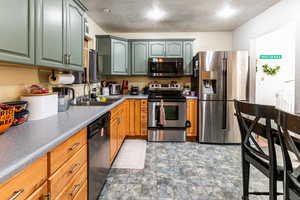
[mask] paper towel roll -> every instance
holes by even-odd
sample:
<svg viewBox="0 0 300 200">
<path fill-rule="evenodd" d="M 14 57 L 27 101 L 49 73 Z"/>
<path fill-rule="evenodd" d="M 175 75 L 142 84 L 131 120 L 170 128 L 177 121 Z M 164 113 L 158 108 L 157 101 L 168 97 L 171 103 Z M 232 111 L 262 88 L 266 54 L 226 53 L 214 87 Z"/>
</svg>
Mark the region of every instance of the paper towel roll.
<svg viewBox="0 0 300 200">
<path fill-rule="evenodd" d="M 56 85 L 61 84 L 70 84 L 74 83 L 75 77 L 71 74 L 56 74 L 54 80 L 51 74 L 49 77 L 49 80 L 50 84 Z"/>
</svg>

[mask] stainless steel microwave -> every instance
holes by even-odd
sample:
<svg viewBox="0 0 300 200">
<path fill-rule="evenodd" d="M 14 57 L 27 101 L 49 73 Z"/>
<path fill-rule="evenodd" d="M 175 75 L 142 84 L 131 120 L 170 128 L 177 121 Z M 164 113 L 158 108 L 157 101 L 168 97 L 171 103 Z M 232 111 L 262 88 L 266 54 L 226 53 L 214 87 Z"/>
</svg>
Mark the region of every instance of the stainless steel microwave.
<svg viewBox="0 0 300 200">
<path fill-rule="evenodd" d="M 184 71 L 183 67 L 184 63 L 183 62 L 183 58 L 149 58 L 148 64 L 149 64 L 148 70 L 148 75 L 152 77 L 180 77 L 184 75 Z"/>
</svg>

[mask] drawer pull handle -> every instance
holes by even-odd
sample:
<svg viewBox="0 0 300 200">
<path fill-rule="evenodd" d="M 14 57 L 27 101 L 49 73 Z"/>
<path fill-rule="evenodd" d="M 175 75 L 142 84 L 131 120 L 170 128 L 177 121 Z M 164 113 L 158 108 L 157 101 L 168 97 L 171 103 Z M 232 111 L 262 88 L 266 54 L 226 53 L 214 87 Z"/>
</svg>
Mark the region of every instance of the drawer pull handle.
<svg viewBox="0 0 300 200">
<path fill-rule="evenodd" d="M 24 189 L 20 189 L 20 190 L 14 192 L 14 194 L 7 200 L 14 200 L 18 198 L 25 190 Z"/>
<path fill-rule="evenodd" d="M 79 190 L 81 186 L 81 184 L 77 184 L 77 186 L 76 184 L 72 192 L 68 194 L 72 197 L 76 195 L 76 194 Z"/>
<path fill-rule="evenodd" d="M 71 174 L 78 170 L 81 166 L 81 164 L 78 163 L 76 164 L 75 165 L 72 169 L 69 170 L 70 175 Z"/>
<path fill-rule="evenodd" d="M 76 143 L 71 147 L 70 146 L 69 151 L 72 151 L 76 149 L 80 144 L 81 143 Z"/>
</svg>

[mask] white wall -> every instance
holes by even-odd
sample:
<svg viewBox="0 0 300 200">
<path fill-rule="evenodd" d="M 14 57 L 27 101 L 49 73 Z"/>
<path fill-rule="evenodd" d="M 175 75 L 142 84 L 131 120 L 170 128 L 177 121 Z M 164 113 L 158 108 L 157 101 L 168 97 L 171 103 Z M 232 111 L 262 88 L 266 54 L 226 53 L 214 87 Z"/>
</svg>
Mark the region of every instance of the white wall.
<svg viewBox="0 0 300 200">
<path fill-rule="evenodd" d="M 295 69 L 295 112 L 300 114 L 300 79 L 296 77 L 300 77 L 300 13 L 300 0 L 283 0 L 276 4 L 261 14 L 254 18 L 249 21 L 233 31 L 233 50 L 249 50 L 252 54 L 254 49 L 250 49 L 255 48 L 255 44 L 251 47 L 251 45 L 255 39 L 271 32 L 275 31 L 285 25 L 292 22 L 296 22 L 296 43 L 295 54 L 296 58 L 295 63 L 296 68 Z M 255 56 L 252 55 L 251 60 L 250 72 L 251 76 L 250 81 L 250 92 L 251 90 L 250 96 L 255 97 L 255 75 L 256 71 Z M 285 40 L 284 36 L 281 40 Z"/>
<path fill-rule="evenodd" d="M 256 52 L 257 67 L 256 80 L 256 103 L 263 104 L 274 105 L 279 108 L 286 111 L 290 112 L 294 112 L 295 89 L 295 85 L 294 81 L 295 77 L 295 48 L 296 28 L 295 23 L 291 23 L 271 33 L 270 33 L 256 39 L 256 46 L 255 44 Z M 271 67 L 280 66 L 280 68 L 276 75 L 272 76 L 267 74 L 263 72 L 262 66 L 267 64 Z M 280 55 L 283 57 L 280 59 L 261 59 L 260 56 L 262 55 Z M 281 40 L 284 36 L 286 40 Z"/>
<path fill-rule="evenodd" d="M 95 43 L 96 45 L 96 40 L 95 35 L 106 35 L 107 33 L 99 26 L 95 23 L 93 19 L 92 19 L 88 16 L 86 15 L 85 17 L 87 18 L 89 26 L 90 31 L 90 35 L 93 39 L 93 48 L 97 47 L 96 46 Z"/>
<path fill-rule="evenodd" d="M 232 48 L 232 32 L 164 32 L 162 33 L 111 33 L 112 35 L 122 37 L 129 39 L 156 39 L 177 38 L 193 38 L 195 39 L 194 44 L 194 54 L 198 52 L 198 51 L 211 50 L 231 50 Z"/>
</svg>

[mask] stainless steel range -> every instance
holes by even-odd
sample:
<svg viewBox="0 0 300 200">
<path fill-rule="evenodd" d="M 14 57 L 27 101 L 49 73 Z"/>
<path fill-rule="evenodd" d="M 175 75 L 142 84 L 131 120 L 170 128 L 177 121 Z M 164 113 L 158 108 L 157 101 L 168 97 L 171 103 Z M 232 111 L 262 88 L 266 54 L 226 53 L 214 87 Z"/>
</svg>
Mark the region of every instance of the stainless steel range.
<svg viewBox="0 0 300 200">
<path fill-rule="evenodd" d="M 148 141 L 186 141 L 186 128 L 190 126 L 190 122 L 186 121 L 186 98 L 182 94 L 182 88 L 180 84 L 175 83 L 167 84 L 163 84 L 155 83 L 149 85 L 149 89 L 148 106 L 149 110 L 148 115 Z"/>
</svg>

